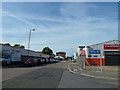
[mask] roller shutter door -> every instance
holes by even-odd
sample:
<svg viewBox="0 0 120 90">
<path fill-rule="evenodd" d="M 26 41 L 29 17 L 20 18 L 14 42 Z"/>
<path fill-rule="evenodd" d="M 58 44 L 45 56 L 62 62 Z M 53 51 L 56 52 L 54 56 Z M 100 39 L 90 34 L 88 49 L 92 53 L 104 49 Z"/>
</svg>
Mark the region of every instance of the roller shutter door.
<svg viewBox="0 0 120 90">
<path fill-rule="evenodd" d="M 111 54 L 107 54 L 106 52 L 105 57 L 105 64 L 109 66 L 116 65 L 120 65 L 120 55 Z"/>
</svg>

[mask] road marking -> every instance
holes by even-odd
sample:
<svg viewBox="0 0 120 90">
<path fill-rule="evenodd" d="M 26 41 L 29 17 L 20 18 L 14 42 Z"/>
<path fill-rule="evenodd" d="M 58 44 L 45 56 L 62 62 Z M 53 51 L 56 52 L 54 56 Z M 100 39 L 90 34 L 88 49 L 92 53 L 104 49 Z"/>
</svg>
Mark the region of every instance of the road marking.
<svg viewBox="0 0 120 90">
<path fill-rule="evenodd" d="M 78 69 L 73 69 L 73 71 L 78 71 Z"/>
<path fill-rule="evenodd" d="M 86 74 L 82 73 L 84 74 L 81 73 L 80 75 L 91 77 L 95 77 L 96 76 Z"/>
</svg>

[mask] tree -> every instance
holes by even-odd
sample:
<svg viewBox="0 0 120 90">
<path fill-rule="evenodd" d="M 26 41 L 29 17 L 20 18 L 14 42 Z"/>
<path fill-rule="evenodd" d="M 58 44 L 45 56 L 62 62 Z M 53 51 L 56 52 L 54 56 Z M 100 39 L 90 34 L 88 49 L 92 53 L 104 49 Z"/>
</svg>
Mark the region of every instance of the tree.
<svg viewBox="0 0 120 90">
<path fill-rule="evenodd" d="M 55 57 L 55 54 L 52 54 L 53 57 Z"/>
<path fill-rule="evenodd" d="M 12 46 L 10 44 L 10 43 L 5 43 L 4 45 Z"/>
<path fill-rule="evenodd" d="M 25 46 L 18 44 L 16 44 L 12 47 L 23 48 L 24 50 Z"/>
<path fill-rule="evenodd" d="M 22 45 L 19 47 L 24 49 L 26 47 Z"/>
<path fill-rule="evenodd" d="M 20 44 L 16 44 L 12 47 L 16 47 L 20 48 Z"/>
<path fill-rule="evenodd" d="M 53 51 L 48 47 L 44 47 L 42 51 L 42 53 L 50 55 L 54 54 L 53 53 Z"/>
</svg>

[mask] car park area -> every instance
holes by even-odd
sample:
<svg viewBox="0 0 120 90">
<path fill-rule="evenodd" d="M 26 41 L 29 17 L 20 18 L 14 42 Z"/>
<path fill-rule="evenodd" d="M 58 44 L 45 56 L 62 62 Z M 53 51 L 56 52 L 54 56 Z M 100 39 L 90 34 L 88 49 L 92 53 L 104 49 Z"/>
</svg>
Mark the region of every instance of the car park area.
<svg viewBox="0 0 120 90">
<path fill-rule="evenodd" d="M 27 59 L 25 62 L 11 62 L 10 64 L 8 60 L 8 62 L 4 59 L 3 58 L 0 62 L 1 63 L 3 68 L 9 68 L 14 67 L 12 68 L 17 67 L 27 67 L 28 66 L 32 67 L 35 66 L 33 67 L 38 66 L 45 65 L 54 63 L 58 63 L 59 61 L 59 59 L 55 58 L 49 58 L 51 59 L 47 58 L 42 57 L 38 58 L 31 58 Z M 6 64 L 5 65 L 5 63 L 6 63 Z"/>
<path fill-rule="evenodd" d="M 62 62 L 58 63 L 46 63 L 42 64 L 32 67 L 27 67 L 22 64 L 15 64 L 17 65 L 13 64 L 5 66 L 2 67 L 2 81 L 6 81 L 7 80 L 21 75 L 27 73 L 40 69 L 50 67 L 56 67 L 60 68 L 62 66 L 59 66 L 63 63 L 64 63 L 66 62 Z"/>
</svg>

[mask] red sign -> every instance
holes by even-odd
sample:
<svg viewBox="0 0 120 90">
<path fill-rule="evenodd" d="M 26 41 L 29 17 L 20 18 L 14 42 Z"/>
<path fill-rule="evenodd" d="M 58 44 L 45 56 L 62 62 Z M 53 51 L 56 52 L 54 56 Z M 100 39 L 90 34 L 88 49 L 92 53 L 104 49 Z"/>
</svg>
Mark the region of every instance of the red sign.
<svg viewBox="0 0 120 90">
<path fill-rule="evenodd" d="M 80 55 L 85 55 L 85 51 L 81 51 Z"/>
<path fill-rule="evenodd" d="M 104 49 L 120 49 L 120 44 L 104 44 Z"/>
</svg>

